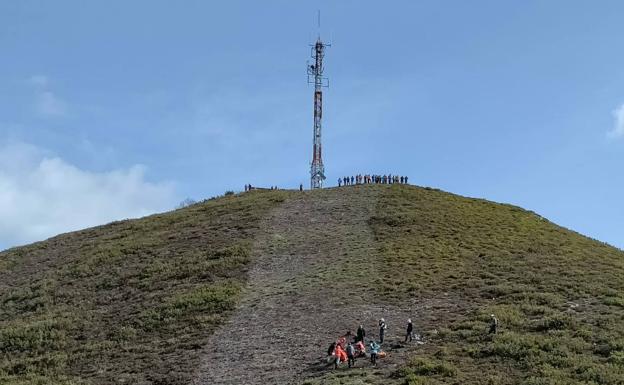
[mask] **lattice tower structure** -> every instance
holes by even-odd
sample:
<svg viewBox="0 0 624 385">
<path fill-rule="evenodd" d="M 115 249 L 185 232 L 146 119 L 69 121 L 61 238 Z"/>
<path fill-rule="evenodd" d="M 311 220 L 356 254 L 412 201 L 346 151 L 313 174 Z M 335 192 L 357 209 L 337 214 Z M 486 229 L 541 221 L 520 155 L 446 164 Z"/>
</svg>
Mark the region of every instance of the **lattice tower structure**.
<svg viewBox="0 0 624 385">
<path fill-rule="evenodd" d="M 328 87 L 328 79 L 323 76 L 324 68 L 323 61 L 326 47 L 331 45 L 323 43 L 319 36 L 316 42 L 312 47 L 311 57 L 314 59 L 314 64 L 308 65 L 308 83 L 314 84 L 314 116 L 313 139 L 313 154 L 310 171 L 311 177 L 311 189 L 322 188 L 324 180 L 326 179 L 322 155 L 322 88 Z"/>
</svg>

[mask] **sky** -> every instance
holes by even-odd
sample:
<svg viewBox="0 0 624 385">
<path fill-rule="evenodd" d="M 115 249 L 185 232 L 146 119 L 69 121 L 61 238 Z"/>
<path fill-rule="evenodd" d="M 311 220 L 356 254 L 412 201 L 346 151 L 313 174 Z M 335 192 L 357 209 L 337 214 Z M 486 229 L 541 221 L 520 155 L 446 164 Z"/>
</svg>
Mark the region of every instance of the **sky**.
<svg viewBox="0 0 624 385">
<path fill-rule="evenodd" d="M 68 231 L 175 208 L 185 198 L 198 200 L 242 189 L 245 184 L 291 188 L 308 185 L 312 146 L 313 89 L 307 83 L 306 62 L 317 33 L 333 45 L 327 50 L 325 72 L 331 86 L 324 92 L 323 151 L 328 186 L 336 185 L 337 177 L 359 173 L 387 173 L 408 175 L 412 184 L 434 187 L 454 193 L 522 206 L 566 227 L 624 249 L 624 52 L 622 48 L 624 3 L 620 1 L 388 1 L 198 1 L 105 1 L 2 1 L 0 5 L 0 249 L 25 244 Z M 321 9 L 320 32 L 315 19 Z"/>
</svg>

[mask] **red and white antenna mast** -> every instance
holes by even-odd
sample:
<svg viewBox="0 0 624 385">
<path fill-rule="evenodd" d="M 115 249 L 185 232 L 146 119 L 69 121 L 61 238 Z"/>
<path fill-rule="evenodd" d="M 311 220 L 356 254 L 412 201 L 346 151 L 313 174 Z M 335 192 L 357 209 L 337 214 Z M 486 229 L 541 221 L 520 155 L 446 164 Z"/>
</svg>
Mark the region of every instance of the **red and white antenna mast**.
<svg viewBox="0 0 624 385">
<path fill-rule="evenodd" d="M 323 63 L 325 48 L 331 46 L 330 44 L 324 44 L 321 39 L 319 30 L 319 34 L 315 44 L 311 45 L 311 56 L 314 60 L 314 64 L 308 64 L 307 72 L 308 74 L 308 84 L 314 84 L 315 88 L 314 93 L 314 122 L 313 145 L 313 156 L 311 166 L 311 189 L 323 188 L 323 181 L 326 180 L 322 158 L 322 136 L 321 132 L 322 108 L 322 88 L 329 86 L 328 78 L 323 77 L 324 68 Z M 320 10 L 318 16 L 318 26 L 320 31 Z"/>
</svg>

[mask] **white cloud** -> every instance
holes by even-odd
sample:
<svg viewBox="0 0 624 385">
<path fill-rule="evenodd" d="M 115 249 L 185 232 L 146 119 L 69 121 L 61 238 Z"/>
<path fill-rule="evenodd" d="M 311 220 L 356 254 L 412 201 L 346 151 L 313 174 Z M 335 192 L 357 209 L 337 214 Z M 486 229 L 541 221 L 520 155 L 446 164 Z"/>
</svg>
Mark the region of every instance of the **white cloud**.
<svg viewBox="0 0 624 385">
<path fill-rule="evenodd" d="M 115 220 L 142 216 L 172 208 L 175 203 L 173 186 L 169 183 L 152 183 L 145 180 L 145 168 L 139 165 L 126 169 L 99 173 L 82 170 L 36 147 L 21 143 L 13 143 L 0 147 L 0 231 L 0 249 L 44 239 L 60 233 L 106 223 Z"/>
<path fill-rule="evenodd" d="M 53 117 L 59 117 L 66 116 L 68 111 L 68 104 L 49 89 L 50 81 L 45 75 L 33 75 L 26 81 L 31 85 L 32 85 L 35 91 L 35 108 L 37 113 L 42 116 Z"/>
<path fill-rule="evenodd" d="M 624 104 L 623 104 L 612 112 L 615 121 L 614 126 L 612 130 L 608 132 L 608 136 L 612 138 L 624 137 Z"/>
</svg>

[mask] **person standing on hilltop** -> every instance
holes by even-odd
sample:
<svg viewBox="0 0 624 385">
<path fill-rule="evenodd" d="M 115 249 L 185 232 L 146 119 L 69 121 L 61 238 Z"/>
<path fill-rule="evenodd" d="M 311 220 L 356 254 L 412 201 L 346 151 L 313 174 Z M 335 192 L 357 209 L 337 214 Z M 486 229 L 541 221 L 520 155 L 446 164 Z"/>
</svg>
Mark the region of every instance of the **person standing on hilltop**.
<svg viewBox="0 0 624 385">
<path fill-rule="evenodd" d="M 342 187 L 341 186 L 342 181 L 341 178 L 338 178 L 338 187 Z"/>
<path fill-rule="evenodd" d="M 488 334 L 496 334 L 498 330 L 499 322 L 497 318 L 496 318 L 494 314 L 491 314 L 490 319 L 490 325 Z"/>
<path fill-rule="evenodd" d="M 353 185 L 354 183 L 354 178 L 355 177 L 351 176 L 351 183 L 349 184 Z"/>
<path fill-rule="evenodd" d="M 381 318 L 379 322 L 379 334 L 380 344 L 383 344 L 384 340 L 385 332 L 387 328 L 384 318 Z"/>
<path fill-rule="evenodd" d="M 363 329 L 363 325 L 359 325 L 359 326 L 356 333 L 356 337 L 355 341 L 356 343 L 360 341 L 364 342 L 365 337 L 366 333 L 364 327 Z"/>
<path fill-rule="evenodd" d="M 407 323 L 408 321 L 406 333 L 405 340 L 406 343 L 409 337 L 409 341 L 412 342 L 413 328 L 412 320 L 408 318 Z"/>
<path fill-rule="evenodd" d="M 404 179 L 405 180 L 405 184 L 408 184 L 408 178 L 406 175 Z"/>
</svg>

